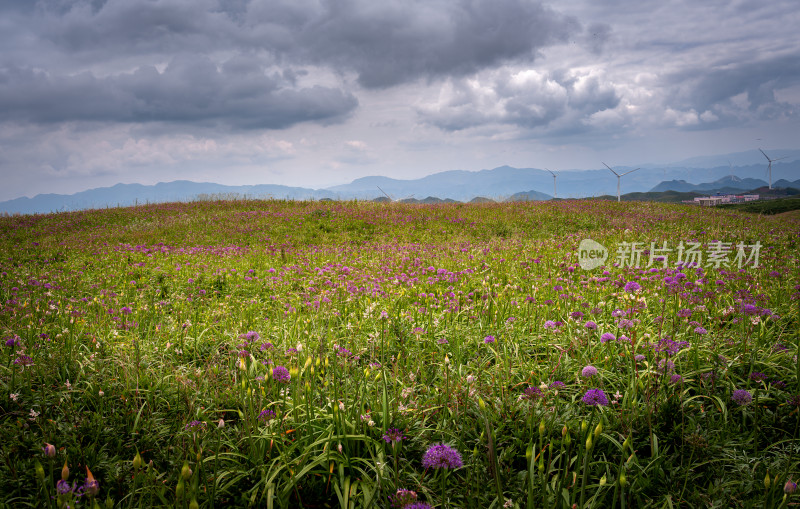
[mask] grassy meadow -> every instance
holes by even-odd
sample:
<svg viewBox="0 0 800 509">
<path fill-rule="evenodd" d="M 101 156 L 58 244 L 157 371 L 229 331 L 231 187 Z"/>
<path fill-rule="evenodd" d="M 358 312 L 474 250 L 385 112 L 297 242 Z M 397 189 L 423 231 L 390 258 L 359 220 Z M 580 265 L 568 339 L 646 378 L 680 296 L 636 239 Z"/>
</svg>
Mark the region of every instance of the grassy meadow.
<svg viewBox="0 0 800 509">
<path fill-rule="evenodd" d="M 0 218 L 0 507 L 500 508 L 788 507 L 800 502 L 795 483 L 800 475 L 800 221 L 776 217 L 756 217 L 735 211 L 650 203 L 594 201 L 424 205 L 360 202 L 212 201 Z M 608 248 L 607 263 L 590 271 L 579 266 L 578 246 L 589 238 Z M 680 243 L 705 257 L 678 264 Z"/>
</svg>

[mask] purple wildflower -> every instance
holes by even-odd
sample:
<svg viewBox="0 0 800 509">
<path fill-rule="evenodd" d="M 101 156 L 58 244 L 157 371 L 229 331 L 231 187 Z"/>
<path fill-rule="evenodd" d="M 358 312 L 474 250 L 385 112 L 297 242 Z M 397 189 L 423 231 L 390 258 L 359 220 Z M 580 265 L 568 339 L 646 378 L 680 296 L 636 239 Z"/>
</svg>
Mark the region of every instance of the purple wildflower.
<svg viewBox="0 0 800 509">
<path fill-rule="evenodd" d="M 634 281 L 630 281 L 625 285 L 624 290 L 628 293 L 634 293 L 641 289 L 640 285 Z"/>
<path fill-rule="evenodd" d="M 389 428 L 382 438 L 387 443 L 395 444 L 407 438 L 399 429 L 395 428 Z"/>
<path fill-rule="evenodd" d="M 540 388 L 535 386 L 530 386 L 525 389 L 524 394 L 527 399 L 535 400 L 542 397 L 542 392 Z"/>
<path fill-rule="evenodd" d="M 588 365 L 583 368 L 581 372 L 581 376 L 588 378 L 598 374 L 598 370 L 594 366 Z"/>
<path fill-rule="evenodd" d="M 565 383 L 561 381 L 553 381 L 549 386 L 550 389 L 555 389 L 557 390 L 566 387 Z"/>
<path fill-rule="evenodd" d="M 445 469 L 455 469 L 463 466 L 463 461 L 459 452 L 450 446 L 442 443 L 443 444 L 435 444 L 429 447 L 425 453 L 422 460 L 422 464 L 424 468 Z"/>
<path fill-rule="evenodd" d="M 609 402 L 603 390 L 601 389 L 589 389 L 587 391 L 582 399 L 583 403 L 592 406 L 608 406 Z"/>
<path fill-rule="evenodd" d="M 268 422 L 274 418 L 276 417 L 276 415 L 274 411 L 270 409 L 266 409 L 261 411 L 258 417 L 258 420 L 262 422 Z"/>
<path fill-rule="evenodd" d="M 415 502 L 408 505 L 404 506 L 403 505 L 403 509 L 433 509 L 431 508 L 433 507 L 426 503 L 422 502 Z"/>
<path fill-rule="evenodd" d="M 673 374 L 670 378 L 670 384 L 677 384 L 682 382 L 683 381 L 682 376 L 677 374 Z"/>
<path fill-rule="evenodd" d="M 609 333 L 611 332 L 607 332 L 603 334 L 602 333 L 601 339 L 600 337 L 601 343 L 605 343 L 609 341 L 613 341 L 616 339 L 614 335 L 615 334 Z"/>
<path fill-rule="evenodd" d="M 699 335 L 703 335 L 707 334 L 708 331 L 704 328 L 699 326 L 694 329 L 694 332 L 698 334 Z"/>
<path fill-rule="evenodd" d="M 390 497 L 392 507 L 401 508 L 405 508 L 413 504 L 417 501 L 417 493 L 412 490 L 402 489 L 398 489 L 394 495 Z"/>
<path fill-rule="evenodd" d="M 287 383 L 291 380 L 291 376 L 288 369 L 282 366 L 278 365 L 273 368 L 272 375 L 273 380 L 277 382 L 283 383 Z"/>
<path fill-rule="evenodd" d="M 491 335 L 487 335 L 484 339 L 484 343 L 486 344 L 490 344 L 495 342 L 495 337 Z"/>
<path fill-rule="evenodd" d="M 733 392 L 731 399 L 739 405 L 742 406 L 749 404 L 752 400 L 752 396 L 749 391 L 742 389 L 738 389 Z"/>
<path fill-rule="evenodd" d="M 787 481 L 784 486 L 784 493 L 787 494 L 792 494 L 796 492 L 797 488 L 797 483 L 790 480 L 787 480 Z"/>
<path fill-rule="evenodd" d="M 759 372 L 751 372 L 749 376 L 750 379 L 756 381 L 766 381 L 767 379 L 768 378 L 766 374 Z"/>
<path fill-rule="evenodd" d="M 594 321 L 588 321 L 585 323 L 585 327 L 589 330 L 595 330 L 599 327 L 598 326 Z"/>
</svg>

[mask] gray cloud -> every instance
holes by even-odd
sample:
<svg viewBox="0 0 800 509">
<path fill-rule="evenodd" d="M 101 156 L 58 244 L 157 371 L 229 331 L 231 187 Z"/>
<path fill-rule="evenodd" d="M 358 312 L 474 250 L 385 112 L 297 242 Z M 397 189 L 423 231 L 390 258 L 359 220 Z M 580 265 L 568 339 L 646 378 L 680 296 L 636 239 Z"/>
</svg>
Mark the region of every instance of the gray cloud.
<svg viewBox="0 0 800 509">
<path fill-rule="evenodd" d="M 424 121 L 445 130 L 456 131 L 488 124 L 510 124 L 529 129 L 553 127 L 560 131 L 575 129 L 575 125 L 567 126 L 563 124 L 579 124 L 594 113 L 615 108 L 620 103 L 620 98 L 613 85 L 597 74 L 559 71 L 545 74 L 529 70 L 514 73 L 507 71 L 495 73 L 483 80 L 452 80 L 441 96 L 438 103 L 421 106 L 418 111 Z"/>
<path fill-rule="evenodd" d="M 704 68 L 686 68 L 665 77 L 664 83 L 670 91 L 666 102 L 685 108 L 690 108 L 700 111 L 711 111 L 726 120 L 733 120 L 747 118 L 766 120 L 795 115 L 795 106 L 778 101 L 775 94 L 777 89 L 800 85 L 800 55 L 790 54 L 741 62 L 728 60 L 717 62 L 712 66 Z"/>
<path fill-rule="evenodd" d="M 297 87 L 290 72 L 267 74 L 257 60 L 245 57 L 232 58 L 219 67 L 205 56 L 183 55 L 174 58 L 162 73 L 152 66 L 140 67 L 133 72 L 98 78 L 88 71 L 73 75 L 52 75 L 46 72 L 27 68 L 7 68 L 0 71 L 0 111 L 6 120 L 48 123 L 74 121 L 115 122 L 167 122 L 225 126 L 244 129 L 264 128 L 279 129 L 304 121 L 334 121 L 348 115 L 358 104 L 353 95 L 338 89 L 320 86 Z"/>
</svg>

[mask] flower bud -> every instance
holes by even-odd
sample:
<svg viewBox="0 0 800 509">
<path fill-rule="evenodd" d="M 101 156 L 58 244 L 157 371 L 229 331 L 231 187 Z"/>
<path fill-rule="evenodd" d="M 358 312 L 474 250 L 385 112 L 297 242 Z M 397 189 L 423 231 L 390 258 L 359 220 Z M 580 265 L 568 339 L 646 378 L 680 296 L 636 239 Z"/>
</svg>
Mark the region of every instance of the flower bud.
<svg viewBox="0 0 800 509">
<path fill-rule="evenodd" d="M 544 420 L 542 418 L 542 420 L 539 425 L 539 428 L 538 428 L 540 440 L 542 440 L 546 429 Z"/>
<path fill-rule="evenodd" d="M 588 427 L 588 424 L 586 420 L 584 418 L 581 423 L 581 432 L 582 434 L 585 433 Z"/>
<path fill-rule="evenodd" d="M 590 435 L 587 439 L 585 444 L 587 452 L 592 450 L 593 446 L 592 436 Z"/>
<path fill-rule="evenodd" d="M 764 479 L 764 485 L 766 490 L 769 490 L 771 482 L 770 477 L 768 471 Z"/>
<path fill-rule="evenodd" d="M 99 482 L 95 480 L 91 471 L 87 465 L 86 469 L 87 473 L 87 481 L 85 485 L 85 493 L 86 493 L 93 497 L 97 495 L 99 491 Z"/>
<path fill-rule="evenodd" d="M 566 425 L 564 425 L 562 429 L 562 438 L 563 438 L 567 435 L 568 431 L 568 429 Z"/>
<path fill-rule="evenodd" d="M 133 461 L 133 466 L 135 470 L 137 470 L 141 469 L 143 465 L 143 461 L 141 456 L 139 452 L 137 450 L 137 453 L 134 458 Z"/>
<path fill-rule="evenodd" d="M 479 397 L 478 399 L 479 407 L 481 410 L 481 411 L 485 412 L 486 410 L 486 405 L 483 399 Z"/>
<path fill-rule="evenodd" d="M 606 485 L 607 483 L 607 479 L 606 475 L 603 475 L 599 482 L 600 487 L 602 487 Z"/>
<path fill-rule="evenodd" d="M 625 487 L 627 486 L 627 481 L 626 477 L 624 473 L 621 473 L 619 477 L 619 482 L 620 486 L 624 488 Z"/>
<path fill-rule="evenodd" d="M 526 459 L 529 463 L 533 457 L 533 444 L 532 444 L 527 447 L 525 455 L 526 455 Z"/>
<path fill-rule="evenodd" d="M 602 423 L 598 423 L 594 431 L 594 438 L 597 439 L 601 434 L 603 430 L 603 428 Z"/>
<path fill-rule="evenodd" d="M 183 500 L 184 493 L 185 489 L 185 482 L 183 478 L 184 477 L 179 477 L 178 483 L 175 490 L 176 498 L 179 501 Z"/>
<path fill-rule="evenodd" d="M 569 432 L 567 432 L 565 436 L 563 441 L 566 446 L 568 447 L 571 443 L 571 436 Z"/>
<path fill-rule="evenodd" d="M 189 505 L 189 509 L 199 509 L 199 505 L 194 495 Z"/>
<path fill-rule="evenodd" d="M 55 457 L 56 453 L 56 449 L 55 448 L 52 444 L 48 443 L 47 442 L 45 446 L 43 449 L 46 457 L 51 458 Z"/>
<path fill-rule="evenodd" d="M 225 423 L 224 419 L 220 418 L 218 422 L 218 428 L 223 428 L 225 427 Z"/>
<path fill-rule="evenodd" d="M 623 453 L 627 447 L 627 449 L 631 449 L 632 448 L 631 443 L 631 438 L 632 437 L 628 436 L 623 443 Z"/>
<path fill-rule="evenodd" d="M 181 470 L 181 477 L 185 480 L 189 480 L 191 477 L 193 473 L 189 465 L 187 460 L 185 460 Z"/>
<path fill-rule="evenodd" d="M 65 463 L 62 469 L 61 474 L 61 478 L 63 481 L 67 481 L 70 472 L 67 463 L 65 459 Z"/>
</svg>

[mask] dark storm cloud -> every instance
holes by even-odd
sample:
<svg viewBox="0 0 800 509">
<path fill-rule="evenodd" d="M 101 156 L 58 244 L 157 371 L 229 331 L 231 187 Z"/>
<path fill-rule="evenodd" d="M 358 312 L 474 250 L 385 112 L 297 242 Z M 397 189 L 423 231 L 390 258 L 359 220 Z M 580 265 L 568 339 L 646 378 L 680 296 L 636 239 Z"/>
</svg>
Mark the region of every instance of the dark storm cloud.
<svg viewBox="0 0 800 509">
<path fill-rule="evenodd" d="M 162 73 L 152 66 L 141 67 L 133 72 L 99 78 L 88 72 L 71 75 L 52 75 L 46 72 L 27 68 L 8 68 L 0 70 L 0 111 L 5 119 L 39 123 L 51 123 L 71 121 L 167 122 L 230 126 L 236 128 L 284 128 L 302 121 L 330 121 L 345 116 L 357 106 L 357 100 L 352 95 L 337 89 L 318 86 L 298 88 L 282 74 L 267 75 L 256 60 L 243 57 L 231 59 L 219 67 L 206 57 L 193 55 L 176 56 Z"/>
<path fill-rule="evenodd" d="M 531 60 L 538 49 L 567 39 L 581 28 L 574 18 L 564 16 L 535 2 L 520 0 L 504 0 L 484 1 L 477 0 L 396 2 L 345 0 L 335 0 L 319 11 L 306 13 L 309 17 L 297 19 L 293 29 L 297 32 L 295 48 L 287 48 L 287 54 L 304 58 L 317 63 L 330 63 L 337 67 L 355 70 L 361 85 L 371 88 L 387 87 L 419 78 L 432 78 L 444 76 L 460 76 L 517 59 Z"/>
<path fill-rule="evenodd" d="M 774 91 L 800 84 L 800 55 L 795 54 L 745 62 L 723 61 L 704 69 L 692 68 L 665 77 L 665 83 L 672 91 L 666 101 L 684 108 L 692 108 L 698 111 L 711 111 L 721 116 L 734 117 L 738 111 L 751 117 L 763 120 L 792 115 L 796 113 L 791 105 L 779 102 Z M 743 98 L 741 107 L 733 108 L 736 98 Z"/>
</svg>

